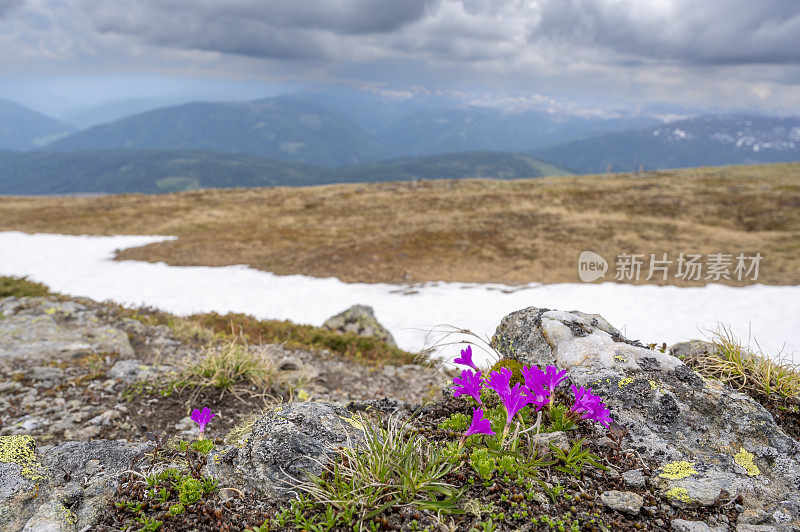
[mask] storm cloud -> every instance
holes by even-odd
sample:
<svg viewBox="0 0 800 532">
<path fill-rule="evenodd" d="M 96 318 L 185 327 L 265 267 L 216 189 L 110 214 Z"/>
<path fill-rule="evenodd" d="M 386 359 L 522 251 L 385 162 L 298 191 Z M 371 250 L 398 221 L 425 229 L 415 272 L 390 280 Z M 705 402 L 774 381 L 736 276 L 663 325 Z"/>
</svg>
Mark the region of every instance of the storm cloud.
<svg viewBox="0 0 800 532">
<path fill-rule="evenodd" d="M 666 61 L 681 64 L 727 65 L 736 64 L 800 64 L 800 3 L 796 0 L 529 0 L 320 0 L 313 2 L 288 2 L 281 0 L 137 0 L 85 0 L 82 6 L 97 31 L 128 35 L 152 44 L 269 58 L 314 58 L 345 60 L 425 53 L 442 60 L 502 60 L 527 54 L 568 53 L 578 57 L 587 50 L 605 49 L 604 61 L 615 63 Z"/>
<path fill-rule="evenodd" d="M 584 92 L 590 100 L 662 101 L 716 105 L 768 105 L 800 112 L 800 0 L 166 0 L 0 0 L 0 54 L 6 59 L 0 76 L 112 74 L 146 72 L 168 77 L 178 75 L 230 79 L 253 77 L 276 82 L 377 84 L 394 89 L 493 90 L 502 98 L 543 94 L 547 96 Z"/>
<path fill-rule="evenodd" d="M 795 0 L 702 0 L 648 1 L 626 0 L 611 2 L 591 0 L 549 0 L 541 3 L 541 17 L 531 31 L 531 42 L 558 42 L 577 47 L 601 47 L 613 53 L 616 60 L 667 60 L 685 64 L 704 64 L 711 65 L 800 63 L 800 3 Z"/>
</svg>

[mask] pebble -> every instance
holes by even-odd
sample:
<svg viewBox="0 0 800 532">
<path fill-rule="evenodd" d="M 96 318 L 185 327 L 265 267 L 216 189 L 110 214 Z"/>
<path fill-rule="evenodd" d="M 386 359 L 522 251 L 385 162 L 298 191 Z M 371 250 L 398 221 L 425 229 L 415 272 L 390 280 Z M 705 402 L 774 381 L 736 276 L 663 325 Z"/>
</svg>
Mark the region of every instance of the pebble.
<svg viewBox="0 0 800 532">
<path fill-rule="evenodd" d="M 637 515 L 640 511 L 643 504 L 643 497 L 633 492 L 611 490 L 601 493 L 601 502 L 607 507 L 631 515 Z"/>
<path fill-rule="evenodd" d="M 625 471 L 622 475 L 623 482 L 630 487 L 635 487 L 640 488 L 645 486 L 645 477 L 643 473 L 642 469 L 632 469 L 634 470 Z"/>
<path fill-rule="evenodd" d="M 726 526 L 712 528 L 706 523 L 702 521 L 692 521 L 680 519 L 676 519 L 671 521 L 671 529 L 676 532 L 724 532 L 728 530 Z"/>
</svg>

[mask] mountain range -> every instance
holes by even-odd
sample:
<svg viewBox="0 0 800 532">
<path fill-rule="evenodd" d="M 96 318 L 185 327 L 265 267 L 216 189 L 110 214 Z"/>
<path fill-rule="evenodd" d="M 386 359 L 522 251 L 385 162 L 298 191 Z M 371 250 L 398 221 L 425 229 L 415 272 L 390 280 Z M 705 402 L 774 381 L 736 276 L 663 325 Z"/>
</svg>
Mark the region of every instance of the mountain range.
<svg viewBox="0 0 800 532">
<path fill-rule="evenodd" d="M 695 166 L 800 161 L 800 118 L 740 114 L 699 116 L 666 122 L 663 115 L 643 112 L 607 114 L 570 113 L 538 108 L 504 109 L 483 105 L 460 105 L 445 97 L 417 98 L 368 90 L 311 90 L 248 102 L 192 102 L 152 109 L 79 130 L 12 102 L 0 100 L 0 150 L 17 150 L 0 153 L 0 193 L 157 192 L 202 187 L 317 184 L 330 182 L 479 177 L 515 178 L 568 173 L 601 173 Z"/>
<path fill-rule="evenodd" d="M 733 116 L 705 116 L 655 126 L 622 131 L 531 150 L 529 154 L 578 173 L 588 173 L 636 171 L 640 168 L 653 169 L 799 161 L 800 157 L 800 117 L 783 118 L 746 115 Z"/>
</svg>

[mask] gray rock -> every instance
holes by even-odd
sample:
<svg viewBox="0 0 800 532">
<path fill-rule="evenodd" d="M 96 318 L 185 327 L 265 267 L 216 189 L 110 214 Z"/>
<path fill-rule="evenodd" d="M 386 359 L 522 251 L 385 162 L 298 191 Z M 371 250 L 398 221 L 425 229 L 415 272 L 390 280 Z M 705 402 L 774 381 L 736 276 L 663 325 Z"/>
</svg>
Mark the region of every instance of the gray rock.
<svg viewBox="0 0 800 532">
<path fill-rule="evenodd" d="M 669 348 L 670 354 L 682 360 L 687 360 L 699 356 L 714 352 L 714 347 L 711 343 L 699 340 L 689 340 L 691 341 L 681 342 L 674 345 Z"/>
<path fill-rule="evenodd" d="M 101 440 L 90 442 L 68 442 L 49 448 L 43 453 L 37 451 L 34 439 L 27 436 L 0 437 L 0 531 L 75 531 L 93 527 L 102 511 L 116 490 L 119 474 L 130 467 L 135 456 L 146 445 Z"/>
<path fill-rule="evenodd" d="M 66 442 L 49 449 L 42 455 L 42 462 L 52 473 L 53 480 L 50 484 L 53 498 L 61 505 L 70 501 L 77 531 L 95 524 L 100 514 L 113 496 L 116 490 L 120 473 L 130 468 L 137 453 L 147 446 L 143 443 L 131 443 L 119 441 L 97 440 L 89 442 Z M 69 479 L 65 478 L 64 472 L 69 472 Z"/>
<path fill-rule="evenodd" d="M 675 519 L 671 521 L 671 529 L 676 532 L 723 532 L 727 531 L 727 527 L 723 526 L 713 528 L 704 522 L 702 521 L 692 521 L 680 519 Z"/>
<path fill-rule="evenodd" d="M 737 524 L 735 531 L 738 532 L 790 532 L 792 527 L 782 526 L 764 525 L 744 524 Z"/>
<path fill-rule="evenodd" d="M 40 488 L 47 485 L 49 479 L 47 469 L 43 465 L 37 452 L 35 441 L 31 436 L 0 436 L 0 530 L 11 531 L 21 530 L 33 515 L 37 506 L 45 501 Z"/>
<path fill-rule="evenodd" d="M 108 376 L 117 379 L 124 380 L 130 382 L 144 381 L 156 376 L 159 372 L 157 367 L 145 364 L 140 361 L 133 359 L 127 360 L 120 360 L 116 362 L 108 372 Z"/>
<path fill-rule="evenodd" d="M 50 360 L 56 357 L 69 358 L 81 356 L 92 353 L 116 353 L 125 358 L 131 358 L 135 355 L 126 333 L 114 327 L 100 325 L 93 313 L 80 303 L 69 301 L 63 302 L 41 297 L 34 298 L 7 298 L 0 301 L 0 311 L 5 317 L 0 322 L 0 357 L 12 359 L 19 358 L 39 360 Z"/>
<path fill-rule="evenodd" d="M 51 381 L 59 379 L 63 377 L 64 371 L 58 367 L 46 366 L 34 366 L 29 370 L 28 375 L 29 378 L 34 381 Z"/>
<path fill-rule="evenodd" d="M 562 312 L 532 307 L 505 316 L 493 337 L 493 346 L 503 354 L 529 364 L 552 364 L 568 369 L 572 384 L 592 388 L 611 409 L 613 419 L 624 428 L 623 445 L 636 450 L 638 454 L 661 465 L 651 478 L 652 487 L 675 507 L 708 505 L 742 496 L 747 508 L 762 508 L 770 514 L 780 510 L 789 516 L 791 525 L 800 526 L 800 493 L 796 479 L 800 477 L 800 443 L 786 435 L 766 410 L 754 400 L 716 381 L 706 380 L 675 357 L 645 348 L 641 343 L 626 339 L 602 317 L 578 312 Z"/>
<path fill-rule="evenodd" d="M 606 507 L 631 515 L 637 515 L 640 511 L 643 504 L 643 497 L 633 492 L 611 490 L 601 493 L 601 501 Z"/>
<path fill-rule="evenodd" d="M 268 409 L 236 445 L 215 449 L 209 456 L 206 474 L 242 489 L 259 492 L 271 497 L 284 498 L 292 494 L 294 485 L 303 480 L 306 471 L 316 475 L 321 474 L 323 466 L 335 455 L 337 449 L 356 446 L 365 440 L 361 420 L 344 408 L 333 404 L 304 402 L 283 404 Z"/>
<path fill-rule="evenodd" d="M 352 332 L 362 336 L 376 337 L 390 345 L 397 346 L 390 332 L 386 329 L 377 321 L 372 307 L 363 305 L 354 305 L 346 310 L 326 320 L 323 326 L 327 329 L 343 333 L 348 332 Z"/>
<path fill-rule="evenodd" d="M 539 433 L 537 443 L 547 450 L 550 444 L 563 450 L 569 450 L 572 446 L 565 432 L 561 431 L 545 433 Z"/>
<path fill-rule="evenodd" d="M 634 487 L 644 487 L 646 483 L 646 480 L 644 475 L 642 469 L 632 469 L 634 470 L 625 471 L 622 475 L 623 481 L 627 486 Z"/>
</svg>

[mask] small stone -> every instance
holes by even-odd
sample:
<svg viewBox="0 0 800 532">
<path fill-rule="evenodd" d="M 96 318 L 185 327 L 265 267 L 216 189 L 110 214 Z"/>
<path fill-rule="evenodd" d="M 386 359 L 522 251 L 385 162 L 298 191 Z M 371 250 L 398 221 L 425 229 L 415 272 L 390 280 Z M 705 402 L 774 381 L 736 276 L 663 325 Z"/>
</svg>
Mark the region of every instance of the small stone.
<svg viewBox="0 0 800 532">
<path fill-rule="evenodd" d="M 775 526 L 769 525 L 742 524 L 738 524 L 736 528 L 736 532 L 781 532 L 780 528 Z"/>
<path fill-rule="evenodd" d="M 634 469 L 632 470 L 626 471 L 622 474 L 622 478 L 624 482 L 627 486 L 640 488 L 645 486 L 645 477 L 643 473 L 642 469 Z"/>
<path fill-rule="evenodd" d="M 549 444 L 552 444 L 562 450 L 567 450 L 571 448 L 570 442 L 565 432 L 562 431 L 543 433 L 538 434 L 538 440 L 536 440 L 537 436 L 532 437 L 537 441 L 539 445 L 545 448 L 549 448 Z"/>
<path fill-rule="evenodd" d="M 715 530 L 702 521 L 692 521 L 680 519 L 676 519 L 671 521 L 671 529 L 676 532 L 714 532 Z"/>
<path fill-rule="evenodd" d="M 19 390 L 23 386 L 19 382 L 11 380 L 10 381 L 0 382 L 0 394 L 6 393 L 10 394 L 15 392 Z"/>
<path fill-rule="evenodd" d="M 34 381 L 51 381 L 63 378 L 64 372 L 61 368 L 46 366 L 34 366 L 28 371 L 27 376 Z"/>
<path fill-rule="evenodd" d="M 643 497 L 633 492 L 628 492 L 612 490 L 602 493 L 601 498 L 602 503 L 607 507 L 631 515 L 635 515 L 639 513 L 643 504 Z"/>
</svg>

